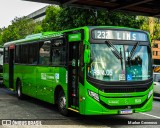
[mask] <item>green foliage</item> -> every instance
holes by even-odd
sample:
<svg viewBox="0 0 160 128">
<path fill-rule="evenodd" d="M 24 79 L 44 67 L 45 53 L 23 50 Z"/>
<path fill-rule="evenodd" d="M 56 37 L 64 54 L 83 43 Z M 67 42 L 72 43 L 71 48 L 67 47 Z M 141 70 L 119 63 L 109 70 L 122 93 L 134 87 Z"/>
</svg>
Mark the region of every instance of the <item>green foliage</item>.
<svg viewBox="0 0 160 128">
<path fill-rule="evenodd" d="M 3 34 L 3 29 L 1 27 L 0 30 L 0 44 L 1 46 L 3 44 L 2 39 L 2 35 L 3 37 L 2 32 Z"/>
<path fill-rule="evenodd" d="M 59 16 L 57 20 L 57 24 L 61 30 L 66 29 L 68 29 L 83 26 L 93 26 L 97 25 L 116 26 L 122 26 L 136 28 L 140 28 L 140 27 L 143 22 L 143 20 L 138 20 L 137 21 L 136 16 L 130 15 L 124 13 L 118 12 L 111 12 L 104 10 L 100 10 L 94 11 L 96 10 L 83 9 L 77 8 L 65 7 L 60 10 L 60 12 Z"/>
<path fill-rule="evenodd" d="M 74 28 L 84 26 L 94 26 L 98 25 L 117 26 L 122 26 L 136 28 L 140 28 L 140 27 L 143 22 L 142 20 L 138 20 L 137 21 L 136 16 L 130 15 L 124 14 L 126 13 L 114 12 L 109 12 L 105 10 L 97 10 L 97 11 L 90 9 L 85 9 L 69 7 L 65 7 L 61 8 L 56 6 L 49 6 L 46 11 L 46 16 L 45 18 L 42 22 L 42 27 L 43 31 L 56 31 Z"/>
<path fill-rule="evenodd" d="M 3 33 L 2 40 L 3 43 L 17 39 L 18 39 L 18 36 L 16 32 L 18 30 L 14 30 L 12 26 L 10 25 L 8 28 L 4 29 Z"/>
<path fill-rule="evenodd" d="M 34 29 L 36 25 L 36 23 L 32 20 L 25 17 L 21 17 L 23 18 L 15 18 L 12 22 L 13 31 L 14 29 L 17 34 L 17 37 L 18 39 L 23 38 L 27 35 L 32 34 L 34 31 Z"/>
<path fill-rule="evenodd" d="M 2 39 L 2 34 L 0 32 L 0 45 L 2 45 L 3 44 Z"/>
<path fill-rule="evenodd" d="M 34 33 L 33 31 L 34 34 L 38 33 L 43 32 L 42 23 L 40 20 L 39 22 L 36 22 L 34 29 Z"/>
<path fill-rule="evenodd" d="M 140 16 L 137 18 L 143 20 L 143 23 L 140 27 L 140 29 L 147 31 L 149 31 L 149 22 L 148 17 Z"/>
<path fill-rule="evenodd" d="M 160 22 L 158 18 L 155 18 L 154 21 L 154 26 L 153 39 L 160 39 Z"/>
<path fill-rule="evenodd" d="M 60 9 L 59 7 L 55 6 L 49 6 L 46 10 L 46 16 L 44 20 L 42 22 L 42 27 L 43 31 L 57 31 L 59 26 L 57 26 L 57 20 L 59 15 Z"/>
<path fill-rule="evenodd" d="M 42 26 L 41 25 L 37 25 L 36 27 L 35 25 L 34 34 L 36 33 L 38 33 L 42 32 Z"/>
<path fill-rule="evenodd" d="M 153 34 L 151 34 L 151 39 L 156 40 L 156 39 L 160 39 L 160 22 L 158 18 L 153 18 Z M 151 32 L 149 31 L 151 31 L 150 28 L 151 30 L 150 26 L 151 28 L 149 21 L 149 17 L 141 16 L 138 18 L 144 21 L 140 28 L 141 29 L 147 31 Z"/>
<path fill-rule="evenodd" d="M 2 33 L 3 33 L 2 36 L 1 42 L 3 43 L 15 40 L 24 38 L 27 35 L 32 34 L 36 31 L 40 31 L 40 29 L 38 27 L 39 23 L 37 26 L 37 23 L 36 23 L 32 20 L 25 17 L 20 18 L 16 17 L 13 21 L 12 19 L 12 25 L 9 25 L 8 28 L 5 28 Z"/>
<path fill-rule="evenodd" d="M 60 12 L 59 16 L 57 20 L 57 23 L 58 25 L 61 30 L 66 29 L 74 28 L 82 26 L 91 25 L 96 25 L 96 22 L 95 17 L 96 19 L 95 12 L 92 10 L 85 9 L 83 10 L 84 9 L 70 8 L 62 8 Z"/>
</svg>

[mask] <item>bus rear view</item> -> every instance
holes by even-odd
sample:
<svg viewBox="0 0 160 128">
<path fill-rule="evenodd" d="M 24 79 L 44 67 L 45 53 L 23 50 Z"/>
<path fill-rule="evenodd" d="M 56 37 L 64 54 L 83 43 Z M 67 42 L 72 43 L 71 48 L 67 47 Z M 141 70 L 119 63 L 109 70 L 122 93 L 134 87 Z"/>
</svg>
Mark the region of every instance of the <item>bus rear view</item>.
<svg viewBox="0 0 160 128">
<path fill-rule="evenodd" d="M 142 31 L 131 30 L 127 29 L 107 28 L 100 28 L 90 28 L 90 61 L 87 66 L 86 77 L 86 87 L 88 92 L 88 96 L 86 99 L 86 112 L 84 113 L 91 114 L 130 114 L 136 112 L 143 112 L 150 111 L 152 107 L 153 92 L 153 88 L 152 81 L 153 83 L 152 74 L 151 57 L 150 42 L 148 34 Z"/>
</svg>

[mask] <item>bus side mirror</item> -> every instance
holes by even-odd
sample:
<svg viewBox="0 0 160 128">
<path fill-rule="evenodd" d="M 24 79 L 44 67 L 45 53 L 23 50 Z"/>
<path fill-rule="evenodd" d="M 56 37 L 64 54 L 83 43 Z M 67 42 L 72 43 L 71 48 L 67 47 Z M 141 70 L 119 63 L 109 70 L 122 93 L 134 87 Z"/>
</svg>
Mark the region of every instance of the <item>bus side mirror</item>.
<svg viewBox="0 0 160 128">
<path fill-rule="evenodd" d="M 85 64 L 90 63 L 90 50 L 89 49 L 85 49 L 84 54 L 84 62 Z"/>
</svg>

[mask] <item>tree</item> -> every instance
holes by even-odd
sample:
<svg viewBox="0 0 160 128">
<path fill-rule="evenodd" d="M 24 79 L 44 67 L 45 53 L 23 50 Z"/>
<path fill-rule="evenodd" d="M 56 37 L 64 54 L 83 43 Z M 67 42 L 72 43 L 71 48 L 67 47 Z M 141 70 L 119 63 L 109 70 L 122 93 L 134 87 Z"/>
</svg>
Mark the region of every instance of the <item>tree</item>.
<svg viewBox="0 0 160 128">
<path fill-rule="evenodd" d="M 160 39 L 160 22 L 158 18 L 152 18 L 154 17 L 150 18 L 152 17 L 141 16 L 137 18 L 144 20 L 142 21 L 144 21 L 140 28 L 140 29 L 150 32 L 151 39 L 153 40 Z"/>
<path fill-rule="evenodd" d="M 43 31 L 57 31 L 59 29 L 57 25 L 57 19 L 59 15 L 59 13 L 61 9 L 57 6 L 49 6 L 46 10 L 46 16 L 44 20 L 42 22 L 42 27 Z"/>
<path fill-rule="evenodd" d="M 69 7 L 62 7 L 62 8 L 55 6 L 49 6 L 46 11 L 46 16 L 42 23 L 42 27 L 43 31 L 57 31 L 61 30 L 74 28 L 82 26 L 94 26 L 98 25 L 117 26 L 123 26 L 127 27 L 140 28 L 140 25 L 144 22 L 140 19 L 136 19 L 136 16 L 134 15 L 128 15 L 124 13 L 118 12 L 110 12 L 106 10 L 101 10 L 85 9 Z"/>
<path fill-rule="evenodd" d="M 12 25 L 9 25 L 8 28 L 5 28 L 2 33 L 3 33 L 2 36 L 2 43 L 3 43 L 19 39 L 26 38 L 24 37 L 30 34 L 33 34 L 35 30 L 36 26 L 37 28 L 39 24 L 35 23 L 32 19 L 29 19 L 25 17 L 21 17 L 21 18 L 16 17 L 13 21 L 12 19 Z M 37 30 L 35 31 L 39 31 L 41 30 Z"/>
<path fill-rule="evenodd" d="M 3 43 L 2 40 L 2 36 L 3 30 L 4 29 L 0 28 L 0 45 L 4 44 Z"/>
<path fill-rule="evenodd" d="M 5 29 L 4 29 L 2 37 L 2 43 L 9 42 L 7 41 L 12 41 L 16 39 L 18 39 L 18 34 L 17 36 L 16 30 L 13 29 L 11 25 L 7 28 Z"/>
<path fill-rule="evenodd" d="M 0 45 L 2 45 L 3 44 L 2 39 L 2 34 L 0 32 Z"/>
<path fill-rule="evenodd" d="M 34 29 L 34 34 L 37 33 L 43 32 L 42 23 L 43 22 L 36 22 L 36 25 Z"/>
<path fill-rule="evenodd" d="M 14 31 L 15 29 L 15 33 L 16 32 L 18 36 L 17 35 L 18 39 L 23 38 L 27 35 L 32 34 L 33 33 L 36 26 L 36 24 L 32 19 L 28 19 L 27 17 L 18 18 L 16 17 L 12 22 L 12 27 Z"/>
<path fill-rule="evenodd" d="M 117 12 L 110 12 L 106 10 L 100 10 L 84 9 L 69 7 L 65 7 L 61 9 L 57 20 L 57 24 L 61 30 L 66 29 L 68 29 L 83 26 L 88 26 L 92 25 L 92 26 L 96 25 L 117 26 L 122 26 L 136 28 L 140 28 L 143 22 L 143 20 L 136 19 L 136 16 L 134 15 L 129 15 L 125 13 Z"/>
</svg>

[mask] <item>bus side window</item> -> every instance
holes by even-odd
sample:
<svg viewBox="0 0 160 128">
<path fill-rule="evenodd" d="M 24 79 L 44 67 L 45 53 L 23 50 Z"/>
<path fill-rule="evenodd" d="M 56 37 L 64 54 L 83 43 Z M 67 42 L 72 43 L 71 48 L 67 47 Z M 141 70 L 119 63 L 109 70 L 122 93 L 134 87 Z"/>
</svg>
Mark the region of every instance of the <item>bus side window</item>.
<svg viewBox="0 0 160 128">
<path fill-rule="evenodd" d="M 33 43 L 35 44 L 29 44 L 29 64 L 37 64 L 38 60 L 38 51 L 37 53 L 38 47 L 38 43 Z"/>
<path fill-rule="evenodd" d="M 39 47 L 40 45 L 39 50 L 39 64 L 44 65 L 49 65 L 50 63 L 50 44 L 44 44 L 44 42 L 40 42 Z"/>
<path fill-rule="evenodd" d="M 52 65 L 58 66 L 59 65 L 65 65 L 66 63 L 66 48 L 65 43 L 63 39 L 57 39 L 59 40 L 54 40 L 52 43 L 52 56 L 51 54 L 52 58 Z"/>
<path fill-rule="evenodd" d="M 20 45 L 16 45 L 15 54 L 15 63 L 20 63 L 20 58 L 21 52 L 20 49 L 21 51 L 21 46 Z"/>
<path fill-rule="evenodd" d="M 8 58 L 9 60 L 8 55 L 8 47 L 5 47 L 4 50 L 4 63 L 8 63 Z"/>
<path fill-rule="evenodd" d="M 25 44 L 21 45 L 21 51 L 22 51 L 20 56 L 20 60 L 22 64 L 27 64 L 28 62 L 28 44 Z"/>
</svg>

